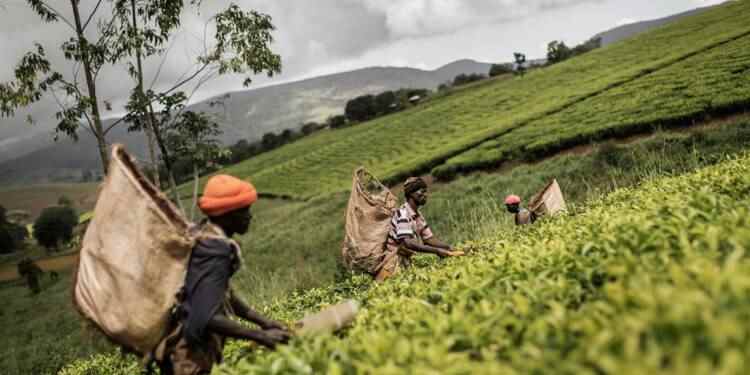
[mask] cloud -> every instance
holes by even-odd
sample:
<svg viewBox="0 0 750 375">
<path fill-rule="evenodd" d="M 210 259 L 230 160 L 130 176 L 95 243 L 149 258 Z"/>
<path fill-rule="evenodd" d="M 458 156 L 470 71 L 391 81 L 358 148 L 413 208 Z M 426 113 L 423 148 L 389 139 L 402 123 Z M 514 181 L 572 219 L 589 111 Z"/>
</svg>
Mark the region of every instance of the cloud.
<svg viewBox="0 0 750 375">
<path fill-rule="evenodd" d="M 395 39 L 411 37 L 422 37 L 453 32 L 466 27 L 472 27 L 483 24 L 516 20 L 538 12 L 597 0 L 474 0 L 470 1 L 456 0 L 394 0 L 390 1 L 374 0 L 349 0 L 363 3 L 370 11 L 384 15 L 390 38 Z"/>
<path fill-rule="evenodd" d="M 638 21 L 633 18 L 622 18 L 616 22 L 616 26 L 621 26 L 631 24 L 636 22 Z"/>
</svg>

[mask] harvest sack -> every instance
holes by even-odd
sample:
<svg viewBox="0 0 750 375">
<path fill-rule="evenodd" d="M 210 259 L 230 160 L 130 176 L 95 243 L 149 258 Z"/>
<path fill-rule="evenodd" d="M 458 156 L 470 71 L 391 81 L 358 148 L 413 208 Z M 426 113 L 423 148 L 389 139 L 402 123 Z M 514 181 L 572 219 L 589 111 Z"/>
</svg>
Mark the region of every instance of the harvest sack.
<svg viewBox="0 0 750 375">
<path fill-rule="evenodd" d="M 345 236 L 342 248 L 342 254 L 345 266 L 350 269 L 362 271 L 375 275 L 385 255 L 385 245 L 393 212 L 397 207 L 397 198 L 381 183 L 362 167 L 354 171 L 351 193 L 346 212 Z"/>
<path fill-rule="evenodd" d="M 93 217 L 83 238 L 78 267 L 74 280 L 73 299 L 80 313 L 95 324 L 116 343 L 145 355 L 150 355 L 168 329 L 170 311 L 177 301 L 176 295 L 184 283 L 189 257 L 195 241 L 190 234 L 191 225 L 167 198 L 143 176 L 121 145 L 114 145 L 106 179 L 101 186 Z"/>
<path fill-rule="evenodd" d="M 529 210 L 532 212 L 538 217 L 545 215 L 553 215 L 558 212 L 566 209 L 566 205 L 561 190 L 557 181 L 554 178 L 546 187 L 532 198 L 529 204 Z"/>
</svg>

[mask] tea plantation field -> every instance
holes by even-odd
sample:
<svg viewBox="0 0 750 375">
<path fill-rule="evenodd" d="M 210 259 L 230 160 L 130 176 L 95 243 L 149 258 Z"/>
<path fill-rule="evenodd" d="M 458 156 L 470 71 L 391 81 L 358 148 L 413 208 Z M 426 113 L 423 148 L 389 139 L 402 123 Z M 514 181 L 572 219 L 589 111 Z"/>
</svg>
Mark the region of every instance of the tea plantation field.
<svg viewBox="0 0 750 375">
<path fill-rule="evenodd" d="M 735 1 L 714 9 L 550 67 L 533 71 L 523 77 L 491 81 L 477 87 L 430 101 L 411 110 L 383 117 L 346 129 L 321 133 L 227 168 L 227 172 L 248 177 L 254 181 L 261 192 L 300 198 L 307 198 L 329 192 L 349 189 L 352 169 L 362 164 L 387 182 L 397 181 L 408 175 L 428 171 L 448 159 L 485 142 L 532 125 L 548 135 L 556 132 L 557 118 L 571 112 L 585 117 L 585 111 L 595 111 L 589 105 L 588 100 L 602 100 L 605 107 L 627 107 L 630 113 L 599 114 L 588 122 L 576 126 L 560 136 L 564 140 L 579 133 L 592 133 L 608 127 L 631 126 L 633 121 L 640 121 L 629 105 L 630 91 L 636 86 L 641 91 L 659 92 L 662 83 L 688 64 L 698 77 L 716 77 L 717 82 L 707 78 L 701 87 L 719 84 L 724 93 L 721 104 L 742 103 L 747 98 L 746 81 L 731 76 L 747 77 L 743 66 L 747 61 L 742 46 L 750 32 L 750 1 Z M 690 92 L 694 97 L 682 107 L 669 106 L 656 113 L 649 107 L 642 109 L 666 120 L 692 113 L 711 111 L 715 91 L 698 89 Z M 722 63 L 711 63 L 695 66 L 688 63 L 694 59 L 709 60 L 713 57 L 722 59 Z M 561 140 L 545 138 L 545 142 L 565 143 Z M 641 98 L 640 103 L 647 102 L 648 98 Z"/>
<path fill-rule="evenodd" d="M 463 244 L 470 256 L 443 261 L 421 259 L 413 270 L 376 287 L 365 277 L 356 276 L 334 286 L 306 291 L 270 307 L 271 315 L 292 321 L 307 312 L 354 296 L 365 306 L 352 328 L 339 335 L 299 339 L 275 352 L 247 350 L 245 344 L 233 343 L 227 348 L 228 362 L 215 372 L 222 374 L 327 374 L 371 373 L 500 374 L 533 373 L 594 374 L 610 373 L 747 374 L 750 355 L 750 256 L 750 154 L 744 154 L 686 175 L 656 179 L 635 187 L 622 189 L 574 211 L 531 227 L 518 228 Z M 63 375 L 131 373 L 137 364 L 114 355 L 99 355 L 88 360 L 76 361 L 61 371 Z"/>
<path fill-rule="evenodd" d="M 743 112 L 750 108 L 750 36 L 744 36 L 670 66 L 606 91 L 553 114 L 531 122 L 502 136 L 478 146 L 436 168 L 433 172 L 437 177 L 449 177 L 458 172 L 465 172 L 497 165 L 503 161 L 519 158 L 531 159 L 576 145 L 587 143 L 612 136 L 622 136 L 662 126 L 683 125 L 702 118 L 706 114 Z"/>
</svg>

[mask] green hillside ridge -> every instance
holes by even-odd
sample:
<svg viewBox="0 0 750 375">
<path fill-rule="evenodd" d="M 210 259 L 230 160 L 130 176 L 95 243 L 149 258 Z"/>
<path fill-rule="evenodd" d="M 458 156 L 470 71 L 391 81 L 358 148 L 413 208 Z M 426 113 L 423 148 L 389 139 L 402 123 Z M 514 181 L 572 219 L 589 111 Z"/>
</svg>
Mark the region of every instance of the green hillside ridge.
<svg viewBox="0 0 750 375">
<path fill-rule="evenodd" d="M 726 156 L 745 149 L 750 141 L 750 121 L 745 117 L 718 126 L 685 133 L 660 133 L 653 137 L 626 145 L 603 144 L 586 156 L 565 155 L 537 164 L 522 166 L 501 173 L 473 175 L 462 177 L 448 184 L 439 184 L 432 187 L 430 201 L 424 212 L 435 232 L 454 243 L 466 243 L 512 231 L 511 217 L 503 210 L 501 197 L 512 192 L 527 197 L 552 177 L 558 177 L 573 213 L 584 212 L 587 202 L 618 187 L 631 186 L 649 178 L 679 174 L 724 160 Z M 318 308 L 319 301 L 310 299 L 309 295 L 319 295 L 330 288 L 346 294 L 352 285 L 335 281 L 336 267 L 342 235 L 343 219 L 330 213 L 343 212 L 348 194 L 337 194 L 304 202 L 285 202 L 261 199 L 254 215 L 256 219 L 250 234 L 239 239 L 244 251 L 245 265 L 234 278 L 233 283 L 255 306 L 266 306 L 265 311 L 275 316 L 291 319 Z M 131 362 L 114 360 L 109 356 L 101 356 L 93 360 L 76 362 L 75 366 L 99 374 L 104 362 L 119 366 L 132 366 Z M 226 354 L 233 358 L 247 353 L 228 350 Z M 289 294 L 295 290 L 307 290 L 311 288 L 322 288 L 308 292 Z M 359 279 L 357 288 L 369 285 L 365 279 Z M 274 301 L 283 301 L 278 306 Z"/>
<path fill-rule="evenodd" d="M 734 113 L 750 110 L 750 36 L 745 36 L 604 92 L 558 112 L 531 122 L 502 136 L 482 144 L 449 160 L 434 171 L 437 176 L 451 175 L 457 171 L 464 172 L 496 165 L 508 160 L 545 155 L 571 146 L 609 137 L 626 135 L 660 126 L 681 126 L 706 114 Z"/>
<path fill-rule="evenodd" d="M 368 277 L 356 276 L 335 285 L 296 294 L 270 308 L 270 315 L 292 320 L 308 312 L 353 296 L 365 303 L 353 327 L 341 335 L 299 339 L 273 353 L 261 350 L 246 354 L 245 345 L 233 342 L 227 350 L 229 362 L 216 371 L 221 374 L 418 373 L 464 374 L 541 373 L 554 369 L 558 373 L 582 374 L 615 373 L 735 374 L 746 373 L 750 333 L 747 329 L 750 261 L 746 253 L 750 240 L 750 155 L 745 154 L 686 175 L 660 178 L 632 188 L 621 188 L 608 196 L 538 225 L 498 231 L 492 236 L 462 244 L 471 256 L 441 262 L 431 258 L 420 258 L 413 270 L 374 288 Z M 74 375 L 91 373 L 126 374 L 135 364 L 107 354 L 69 365 L 59 374 Z"/>
<path fill-rule="evenodd" d="M 445 160 L 484 142 L 560 112 L 580 106 L 588 99 L 698 55 L 722 48 L 734 41 L 750 34 L 750 1 L 738 1 L 729 3 L 559 64 L 508 80 L 502 80 L 432 101 L 411 110 L 387 116 L 346 129 L 318 134 L 227 168 L 226 172 L 250 178 L 263 193 L 302 198 L 306 198 L 334 191 L 346 191 L 349 187 L 351 170 L 361 164 L 390 183 L 411 174 L 428 171 Z"/>
</svg>

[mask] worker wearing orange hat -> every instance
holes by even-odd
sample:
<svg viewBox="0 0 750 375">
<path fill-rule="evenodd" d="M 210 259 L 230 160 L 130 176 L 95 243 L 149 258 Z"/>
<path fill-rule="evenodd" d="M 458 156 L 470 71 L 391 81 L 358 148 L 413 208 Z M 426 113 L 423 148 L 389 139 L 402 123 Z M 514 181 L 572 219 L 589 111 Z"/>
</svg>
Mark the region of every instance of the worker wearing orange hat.
<svg viewBox="0 0 750 375">
<path fill-rule="evenodd" d="M 507 211 L 514 214 L 514 220 L 516 225 L 524 225 L 533 223 L 537 218 L 535 214 L 527 209 L 521 207 L 521 198 L 516 195 L 508 195 L 505 199 L 505 203 Z"/>
<path fill-rule="evenodd" d="M 176 328 L 162 343 L 157 351 L 157 357 L 163 374 L 183 375 L 208 374 L 215 363 L 220 362 L 224 339 L 228 337 L 253 341 L 271 348 L 290 339 L 290 332 L 283 324 L 263 316 L 248 306 L 231 291 L 230 280 L 241 264 L 240 246 L 230 237 L 247 233 L 252 219 L 250 208 L 258 199 L 257 191 L 252 184 L 229 175 L 215 175 L 208 180 L 198 206 L 207 217 L 196 229 L 200 234 L 192 251 L 177 316 L 179 323 Z M 261 329 L 248 329 L 227 317 L 230 311 L 235 315 L 258 325 Z"/>
</svg>

